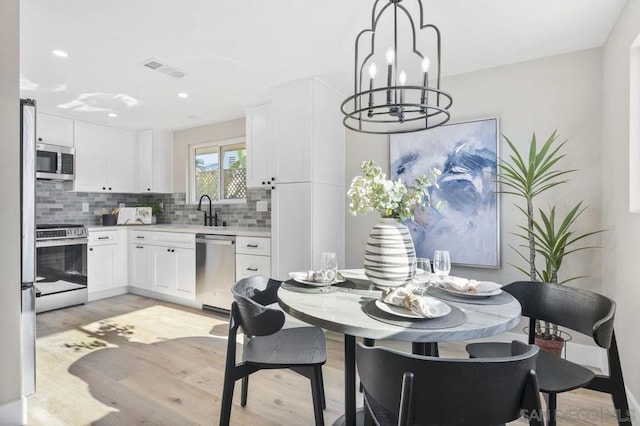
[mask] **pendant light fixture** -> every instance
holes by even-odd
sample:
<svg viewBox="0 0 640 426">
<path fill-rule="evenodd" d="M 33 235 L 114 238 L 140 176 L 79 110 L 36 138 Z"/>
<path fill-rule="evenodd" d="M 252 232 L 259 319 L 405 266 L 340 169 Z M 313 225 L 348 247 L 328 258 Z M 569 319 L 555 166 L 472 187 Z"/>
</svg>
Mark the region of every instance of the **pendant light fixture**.
<svg viewBox="0 0 640 426">
<path fill-rule="evenodd" d="M 435 25 L 423 23 L 423 6 L 421 0 L 376 0 L 373 6 L 371 27 L 361 31 L 355 39 L 354 94 L 343 101 L 341 107 L 345 127 L 361 133 L 386 134 L 414 132 L 440 126 L 450 119 L 449 109 L 453 101 L 452 97 L 440 89 L 441 47 L 439 30 Z M 420 19 L 416 25 L 408 9 L 412 2 Z M 421 37 L 416 41 L 416 30 Z M 431 56 L 421 52 L 429 52 Z"/>
</svg>

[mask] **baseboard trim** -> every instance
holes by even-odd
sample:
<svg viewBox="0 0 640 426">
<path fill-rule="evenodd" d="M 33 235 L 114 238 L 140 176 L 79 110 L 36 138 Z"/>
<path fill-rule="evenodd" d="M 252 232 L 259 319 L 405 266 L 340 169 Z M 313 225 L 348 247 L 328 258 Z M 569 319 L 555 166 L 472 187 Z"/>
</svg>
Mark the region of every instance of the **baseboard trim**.
<svg viewBox="0 0 640 426">
<path fill-rule="evenodd" d="M 23 425 L 27 424 L 26 409 L 27 405 L 25 397 L 20 399 L 3 404 L 0 405 L 0 426 L 10 426 Z"/>
<path fill-rule="evenodd" d="M 166 294 L 160 293 L 145 289 L 130 286 L 129 291 L 130 293 L 152 298 L 182 305 L 198 309 L 202 309 L 202 304 L 197 302 L 197 301 Z"/>
<path fill-rule="evenodd" d="M 88 292 L 88 300 L 89 302 L 97 300 L 111 297 L 126 294 L 129 292 L 129 286 L 124 286 L 115 288 L 96 292 Z"/>
</svg>

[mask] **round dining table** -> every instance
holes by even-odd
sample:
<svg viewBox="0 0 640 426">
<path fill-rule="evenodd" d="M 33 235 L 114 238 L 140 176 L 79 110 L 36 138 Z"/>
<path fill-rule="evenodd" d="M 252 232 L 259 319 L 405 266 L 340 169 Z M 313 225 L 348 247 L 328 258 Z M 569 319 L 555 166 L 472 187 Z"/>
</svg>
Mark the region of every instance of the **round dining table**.
<svg viewBox="0 0 640 426">
<path fill-rule="evenodd" d="M 505 292 L 509 299 L 506 303 L 496 304 L 479 304 L 471 298 L 467 304 L 463 301 L 445 301 L 449 306 L 459 308 L 464 314 L 464 321 L 459 325 L 436 328 L 424 329 L 384 322 L 368 314 L 366 306 L 381 297 L 381 291 L 356 286 L 352 288 L 329 287 L 315 288 L 306 290 L 302 287 L 296 287 L 294 282 L 285 282 L 278 291 L 279 304 L 284 312 L 297 319 L 344 335 L 345 413 L 335 424 L 356 425 L 356 363 L 355 354 L 356 338 L 361 337 L 370 342 L 374 340 L 388 340 L 413 342 L 414 354 L 416 346 L 433 344 L 437 346 L 437 342 L 463 341 L 492 336 L 508 331 L 518 325 L 522 316 L 520 303 Z"/>
</svg>

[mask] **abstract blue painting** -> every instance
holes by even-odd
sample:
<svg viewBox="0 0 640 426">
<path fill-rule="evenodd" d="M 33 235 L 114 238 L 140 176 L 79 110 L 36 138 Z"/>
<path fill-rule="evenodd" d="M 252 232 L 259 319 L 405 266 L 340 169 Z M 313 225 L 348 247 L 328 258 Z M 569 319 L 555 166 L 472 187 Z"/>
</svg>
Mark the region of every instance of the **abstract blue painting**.
<svg viewBox="0 0 640 426">
<path fill-rule="evenodd" d="M 440 210 L 430 207 L 425 209 L 415 208 L 415 219 L 403 222 L 411 232 L 418 257 L 432 258 L 434 250 L 441 249 L 450 251 L 452 264 L 467 266 L 496 268 L 500 267 L 499 244 L 499 210 L 496 180 L 497 166 L 498 124 L 497 118 L 445 125 L 419 132 L 390 135 L 390 174 L 392 179 L 401 179 L 409 185 L 414 184 L 416 177 L 421 176 L 430 168 L 438 168 L 442 172 L 438 180 L 439 188 L 432 188 L 430 194 L 433 203 L 442 201 L 447 204 Z"/>
</svg>

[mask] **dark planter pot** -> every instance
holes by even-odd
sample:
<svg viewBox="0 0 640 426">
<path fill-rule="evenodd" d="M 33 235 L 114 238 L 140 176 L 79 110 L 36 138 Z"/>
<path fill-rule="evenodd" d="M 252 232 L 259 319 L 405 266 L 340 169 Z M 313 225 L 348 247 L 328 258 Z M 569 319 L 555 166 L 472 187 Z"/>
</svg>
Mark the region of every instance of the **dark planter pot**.
<svg viewBox="0 0 640 426">
<path fill-rule="evenodd" d="M 561 356 L 563 348 L 565 343 L 565 339 L 559 336 L 552 339 L 545 339 L 539 336 L 535 336 L 535 344 L 542 350 L 553 354 L 557 356 Z"/>
</svg>

